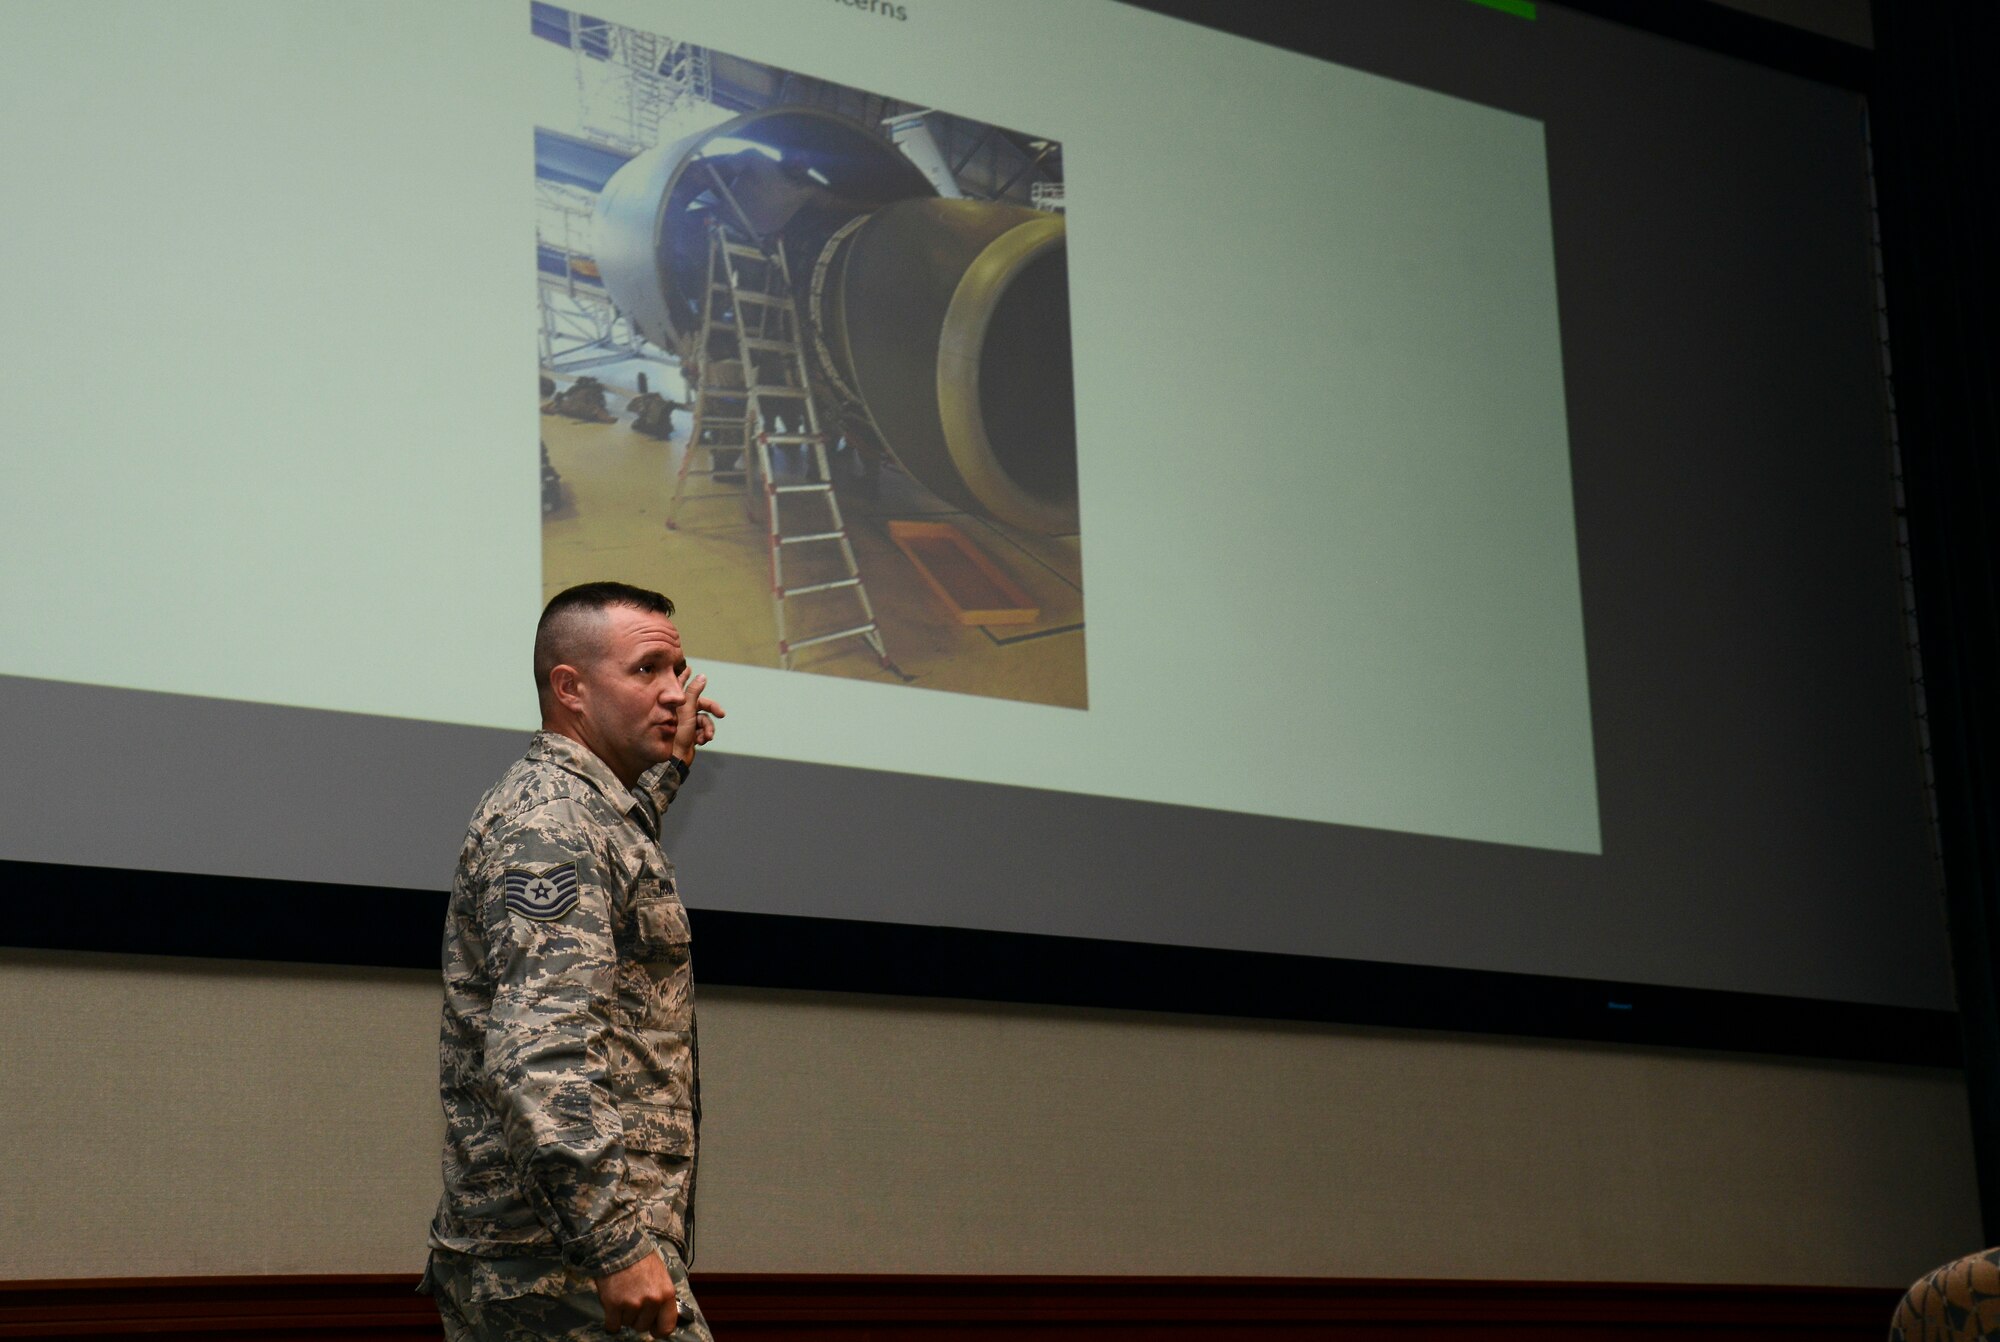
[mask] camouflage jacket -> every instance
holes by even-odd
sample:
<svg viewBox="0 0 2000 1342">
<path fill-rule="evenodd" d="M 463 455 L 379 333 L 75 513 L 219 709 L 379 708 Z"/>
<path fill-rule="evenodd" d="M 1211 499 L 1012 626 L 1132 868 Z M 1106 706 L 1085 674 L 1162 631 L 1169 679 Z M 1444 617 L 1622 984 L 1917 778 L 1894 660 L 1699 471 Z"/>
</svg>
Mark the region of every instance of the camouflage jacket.
<svg viewBox="0 0 2000 1342">
<path fill-rule="evenodd" d="M 629 790 L 584 745 L 543 731 L 479 804 L 461 849 L 444 931 L 444 1000 L 440 1045 L 441 1094 L 446 1123 L 443 1196 L 430 1234 L 432 1247 L 509 1263 L 507 1275 L 600 1276 L 629 1265 L 652 1250 L 651 1231 L 689 1255 L 699 1095 L 688 925 L 672 870 L 658 843 L 659 820 L 678 787 L 679 773 L 662 765 Z"/>
</svg>

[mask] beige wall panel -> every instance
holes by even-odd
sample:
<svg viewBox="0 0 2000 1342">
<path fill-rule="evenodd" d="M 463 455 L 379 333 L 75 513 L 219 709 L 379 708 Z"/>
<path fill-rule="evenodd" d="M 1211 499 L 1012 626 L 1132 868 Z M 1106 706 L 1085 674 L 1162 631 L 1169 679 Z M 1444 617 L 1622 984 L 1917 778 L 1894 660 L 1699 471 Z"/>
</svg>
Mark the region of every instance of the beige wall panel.
<svg viewBox="0 0 2000 1342">
<path fill-rule="evenodd" d="M 704 1270 L 1421 1276 L 1889 1285 L 1978 1245 L 1964 1085 L 1955 1073 L 1441 1035 L 711 988 L 702 997 L 705 1127 L 699 1264 Z M 0 1278 L 416 1270 L 436 1187 L 435 988 L 430 975 L 0 952 Z"/>
</svg>

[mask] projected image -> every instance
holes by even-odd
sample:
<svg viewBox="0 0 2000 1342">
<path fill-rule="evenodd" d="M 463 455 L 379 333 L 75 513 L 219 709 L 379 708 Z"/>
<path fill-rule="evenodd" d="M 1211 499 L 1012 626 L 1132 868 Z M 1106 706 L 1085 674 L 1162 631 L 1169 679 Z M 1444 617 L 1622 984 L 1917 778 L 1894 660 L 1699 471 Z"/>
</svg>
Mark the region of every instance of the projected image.
<svg viewBox="0 0 2000 1342">
<path fill-rule="evenodd" d="M 663 590 L 679 604 L 688 638 L 709 659 L 1078 708 L 1088 707 L 1061 143 L 535 3 L 533 28 L 544 87 L 535 138 L 540 325 L 542 555 L 545 596 L 575 582 L 608 577 Z"/>
</svg>

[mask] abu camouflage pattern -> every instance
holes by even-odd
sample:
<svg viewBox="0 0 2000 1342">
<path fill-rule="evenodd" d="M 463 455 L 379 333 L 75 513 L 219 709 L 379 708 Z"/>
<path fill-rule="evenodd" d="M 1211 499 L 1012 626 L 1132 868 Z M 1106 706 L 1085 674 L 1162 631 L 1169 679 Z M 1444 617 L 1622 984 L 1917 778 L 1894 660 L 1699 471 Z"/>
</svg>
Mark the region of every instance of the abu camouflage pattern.
<svg viewBox="0 0 2000 1342">
<path fill-rule="evenodd" d="M 524 1265 L 519 1276 L 508 1262 L 440 1254 L 426 1273 L 425 1289 L 436 1298 L 447 1342 L 605 1342 L 604 1311 L 590 1279 L 542 1261 L 539 1276 L 527 1277 L 533 1266 Z M 672 1342 L 712 1342 L 712 1334 L 688 1283 L 687 1273 L 670 1245 L 663 1247 L 663 1255 L 676 1291 L 678 1315 Z M 621 1336 L 641 1336 L 628 1329 Z"/>
<path fill-rule="evenodd" d="M 656 767 L 628 790 L 590 750 L 561 735 L 543 731 L 479 804 L 462 847 L 446 919 L 440 1065 L 445 1118 L 444 1193 L 430 1234 L 433 1247 L 492 1261 L 476 1294 L 488 1298 L 548 1291 L 556 1277 L 605 1275 L 637 1262 L 661 1236 L 686 1260 L 692 1249 L 694 1170 L 700 1109 L 688 923 L 670 864 L 658 846 L 659 819 L 678 788 L 678 772 Z"/>
</svg>

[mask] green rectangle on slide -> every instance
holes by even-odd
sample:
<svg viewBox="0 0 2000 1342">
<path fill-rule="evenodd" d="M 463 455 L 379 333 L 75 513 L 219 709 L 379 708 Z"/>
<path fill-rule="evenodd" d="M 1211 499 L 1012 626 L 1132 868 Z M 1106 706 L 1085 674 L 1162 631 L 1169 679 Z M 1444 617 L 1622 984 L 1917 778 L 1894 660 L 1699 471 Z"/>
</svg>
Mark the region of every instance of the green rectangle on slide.
<svg viewBox="0 0 2000 1342">
<path fill-rule="evenodd" d="M 1472 3 L 1500 11 L 1514 16 L 1532 20 L 1536 18 L 1536 4 L 1531 0 L 1471 0 Z"/>
<path fill-rule="evenodd" d="M 722 748 L 760 755 L 1593 853 L 1599 834 L 1542 126 L 1536 121 L 1113 4 L 928 0 L 905 22 L 861 22 L 848 7 L 779 0 L 612 2 L 592 13 L 790 70 L 1059 139 L 1064 146 L 1090 669 L 1088 712 L 736 667 L 715 670 L 730 716 Z M 395 42 L 336 8 L 199 4 L 127 11 L 80 46 L 72 8 L 15 14 L 0 74 L 26 105 L 60 109 L 60 130 L 17 116 L 0 133 L 25 190 L 0 207 L 24 266 L 0 356 L 37 395 L 19 399 L 9 435 L 31 445 L 0 508 L 0 673 L 492 726 L 533 725 L 526 648 L 540 593 L 532 339 L 537 318 L 528 173 L 538 97 L 561 95 L 544 64 L 567 54 L 528 35 L 525 7 L 459 1 L 400 11 Z"/>
</svg>

